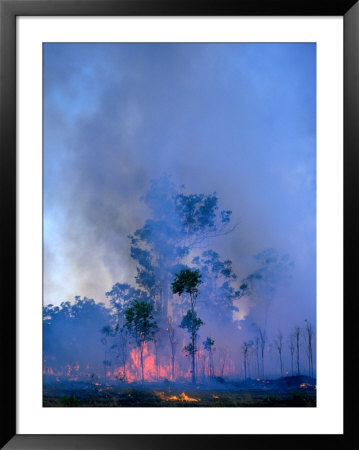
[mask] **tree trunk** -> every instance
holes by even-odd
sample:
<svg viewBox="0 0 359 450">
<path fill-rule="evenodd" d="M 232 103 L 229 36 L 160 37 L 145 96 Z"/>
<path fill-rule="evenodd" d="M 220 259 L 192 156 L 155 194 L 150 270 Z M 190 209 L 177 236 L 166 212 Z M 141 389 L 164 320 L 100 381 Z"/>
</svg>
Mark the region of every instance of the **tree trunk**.
<svg viewBox="0 0 359 450">
<path fill-rule="evenodd" d="M 140 347 L 140 354 L 141 370 L 141 375 L 142 385 L 144 382 L 144 372 L 143 355 L 143 344 L 141 344 Z"/>
<path fill-rule="evenodd" d="M 192 384 L 195 385 L 196 383 L 195 366 L 195 346 L 194 348 L 195 340 L 195 335 L 193 331 L 192 332 Z"/>
<path fill-rule="evenodd" d="M 171 360 L 172 377 L 172 381 L 176 380 L 175 379 L 175 368 L 174 363 L 175 365 L 175 359 L 174 355 L 172 355 Z"/>
</svg>

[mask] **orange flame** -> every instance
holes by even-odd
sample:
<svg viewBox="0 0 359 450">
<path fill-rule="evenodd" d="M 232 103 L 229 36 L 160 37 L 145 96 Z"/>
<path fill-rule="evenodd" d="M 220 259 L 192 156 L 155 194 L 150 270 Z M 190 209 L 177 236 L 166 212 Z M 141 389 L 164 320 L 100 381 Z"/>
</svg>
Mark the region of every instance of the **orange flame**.
<svg viewBox="0 0 359 450">
<path fill-rule="evenodd" d="M 187 396 L 183 391 L 179 396 L 175 395 L 167 396 L 162 392 L 155 392 L 156 395 L 160 398 L 165 401 L 172 401 L 191 402 L 197 402 L 201 400 Z"/>
</svg>

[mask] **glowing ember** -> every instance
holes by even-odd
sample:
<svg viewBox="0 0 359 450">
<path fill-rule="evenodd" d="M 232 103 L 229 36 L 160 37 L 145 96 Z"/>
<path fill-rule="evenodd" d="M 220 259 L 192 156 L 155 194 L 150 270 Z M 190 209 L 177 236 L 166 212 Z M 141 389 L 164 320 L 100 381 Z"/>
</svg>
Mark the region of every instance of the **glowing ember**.
<svg viewBox="0 0 359 450">
<path fill-rule="evenodd" d="M 200 401 L 200 399 L 192 398 L 188 396 L 183 392 L 178 396 L 177 395 L 167 396 L 162 392 L 156 392 L 155 394 L 163 400 L 166 401 L 172 401 L 191 402 L 196 402 Z"/>
</svg>

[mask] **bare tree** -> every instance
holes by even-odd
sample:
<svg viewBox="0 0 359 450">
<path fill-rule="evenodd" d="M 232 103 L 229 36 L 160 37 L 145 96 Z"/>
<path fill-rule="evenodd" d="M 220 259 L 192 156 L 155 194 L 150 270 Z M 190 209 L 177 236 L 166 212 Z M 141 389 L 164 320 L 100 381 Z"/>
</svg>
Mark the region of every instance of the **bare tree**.
<svg viewBox="0 0 359 450">
<path fill-rule="evenodd" d="M 220 350 L 219 348 L 220 356 L 220 373 L 222 378 L 224 376 L 224 372 L 225 366 L 226 365 L 229 354 L 229 352 L 227 348 L 221 348 Z"/>
<path fill-rule="evenodd" d="M 305 320 L 306 324 L 305 329 L 305 335 L 304 335 L 306 343 L 307 348 L 308 364 L 308 370 L 309 376 L 313 377 L 314 376 L 313 357 L 313 342 L 314 330 L 312 324 L 307 320 Z"/>
<path fill-rule="evenodd" d="M 214 368 L 213 355 L 213 351 L 215 351 L 215 349 L 214 345 L 215 341 L 209 337 L 208 336 L 204 342 L 203 340 L 204 349 L 207 350 L 209 357 L 209 376 L 211 379 L 214 375 Z"/>
<path fill-rule="evenodd" d="M 103 360 L 104 376 L 105 384 L 107 380 L 107 372 L 111 366 L 112 362 L 110 358 L 110 355 L 111 349 L 109 349 L 109 341 L 112 336 L 113 338 L 113 331 L 111 327 L 109 326 L 104 326 L 101 331 L 103 335 L 102 339 L 101 337 L 101 342 L 104 346 L 105 352 L 105 359 Z"/>
<path fill-rule="evenodd" d="M 159 348 L 159 344 L 158 333 L 154 338 L 153 340 L 155 352 L 155 357 L 156 375 L 156 380 L 158 381 L 160 377 L 160 363 Z"/>
<path fill-rule="evenodd" d="M 299 326 L 295 326 L 294 331 L 295 340 L 296 350 L 297 369 L 297 375 L 300 375 L 300 345 L 301 329 Z"/>
<path fill-rule="evenodd" d="M 256 361 L 257 373 L 257 377 L 260 377 L 260 369 L 259 360 L 259 356 L 260 340 L 258 336 L 255 339 L 255 349 Z"/>
<path fill-rule="evenodd" d="M 249 347 L 247 342 L 245 340 L 242 345 L 243 360 L 244 366 L 244 378 L 246 381 L 247 377 L 247 359 L 248 351 Z"/>
<path fill-rule="evenodd" d="M 278 329 L 277 337 L 274 342 L 276 348 L 277 348 L 279 356 L 280 362 L 280 369 L 281 377 L 283 377 L 283 363 L 282 358 L 283 340 L 283 335 L 281 331 L 279 330 Z"/>
<path fill-rule="evenodd" d="M 291 333 L 288 340 L 288 346 L 290 351 L 291 359 L 291 371 L 293 377 L 294 375 L 294 361 L 295 343 L 295 337 L 294 333 Z"/>
<path fill-rule="evenodd" d="M 258 328 L 259 332 L 260 351 L 261 353 L 261 363 L 262 375 L 263 379 L 265 377 L 264 362 L 264 353 L 267 340 L 267 337 L 265 329 Z"/>
<path fill-rule="evenodd" d="M 172 321 L 171 317 L 167 317 L 167 331 L 170 343 L 171 353 L 171 373 L 172 379 L 174 382 L 175 378 L 175 359 L 177 347 L 177 341 L 174 328 L 172 325 Z"/>
<path fill-rule="evenodd" d="M 128 356 L 128 333 L 127 329 L 123 326 L 121 327 L 118 323 L 115 328 L 115 331 L 118 337 L 118 344 L 116 345 L 118 349 L 118 352 L 117 357 L 120 361 L 120 363 L 122 367 L 122 373 L 120 378 L 124 381 L 127 381 L 126 367 Z"/>
</svg>

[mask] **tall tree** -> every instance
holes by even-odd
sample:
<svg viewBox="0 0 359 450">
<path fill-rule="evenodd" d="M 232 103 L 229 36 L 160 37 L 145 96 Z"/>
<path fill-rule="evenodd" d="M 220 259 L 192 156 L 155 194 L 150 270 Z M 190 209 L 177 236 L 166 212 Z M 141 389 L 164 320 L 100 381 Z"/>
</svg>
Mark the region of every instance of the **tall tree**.
<svg viewBox="0 0 359 450">
<path fill-rule="evenodd" d="M 119 378 L 123 381 L 127 381 L 126 367 L 128 356 L 128 330 L 123 324 L 122 326 L 118 322 L 115 326 L 115 334 L 118 338 L 118 342 L 119 343 L 115 344 L 118 350 L 117 354 L 117 358 L 118 358 L 122 367 L 122 372 Z"/>
<path fill-rule="evenodd" d="M 288 345 L 290 351 L 291 361 L 291 373 L 293 377 L 294 375 L 294 362 L 295 344 L 295 334 L 293 333 L 289 334 Z"/>
<path fill-rule="evenodd" d="M 176 380 L 175 379 L 175 359 L 177 347 L 177 340 L 175 330 L 172 324 L 172 320 L 170 316 L 167 319 L 167 327 L 166 329 L 170 343 L 171 355 L 171 371 L 172 381 Z"/>
<path fill-rule="evenodd" d="M 214 369 L 213 352 L 215 349 L 214 345 L 215 341 L 209 337 L 208 336 L 204 342 L 203 341 L 204 349 L 208 352 L 209 358 L 209 376 L 210 378 L 214 377 Z"/>
<path fill-rule="evenodd" d="M 107 371 L 111 368 L 112 362 L 110 358 L 110 353 L 113 347 L 111 346 L 110 348 L 110 338 L 114 336 L 114 330 L 109 326 L 107 325 L 102 327 L 101 332 L 103 336 L 101 339 L 101 343 L 104 345 L 105 359 L 103 360 L 104 376 L 105 382 L 106 384 L 107 376 Z"/>
<path fill-rule="evenodd" d="M 245 340 L 242 345 L 243 360 L 244 366 L 244 378 L 246 381 L 247 377 L 247 358 L 249 347 L 247 342 Z"/>
<path fill-rule="evenodd" d="M 262 375 L 263 379 L 265 376 L 265 372 L 264 359 L 265 349 L 267 341 L 267 335 L 265 329 L 258 328 L 259 335 L 260 349 L 261 359 L 261 363 Z"/>
<path fill-rule="evenodd" d="M 300 345 L 301 329 L 299 326 L 295 326 L 294 331 L 295 342 L 296 348 L 296 352 L 297 370 L 297 375 L 300 375 Z"/>
<path fill-rule="evenodd" d="M 175 278 L 172 284 L 172 292 L 180 296 L 184 293 L 188 295 L 190 302 L 190 308 L 184 316 L 180 325 L 181 328 L 187 329 L 191 336 L 191 342 L 185 347 L 185 351 L 192 356 L 192 383 L 196 385 L 195 356 L 197 351 L 196 342 L 198 331 L 203 322 L 197 315 L 195 308 L 196 302 L 199 292 L 199 287 L 201 283 L 201 275 L 198 270 L 183 269 L 177 274 L 175 274 Z"/>
<path fill-rule="evenodd" d="M 146 221 L 143 227 L 138 229 L 129 236 L 131 244 L 131 256 L 137 263 L 136 283 L 155 301 L 155 310 L 166 319 L 168 315 L 168 304 L 170 296 L 170 282 L 176 272 L 183 267 L 183 260 L 193 248 L 204 245 L 206 240 L 229 232 L 234 228 L 229 228 L 231 211 L 227 210 L 220 211 L 218 207 L 218 199 L 215 193 L 209 195 L 184 193 L 183 188 L 177 188 L 166 176 L 152 181 L 150 189 L 142 199 L 150 210 L 152 217 Z"/>
<path fill-rule="evenodd" d="M 237 324 L 233 319 L 233 313 L 239 310 L 238 306 L 234 303 L 241 297 L 241 291 L 236 287 L 237 276 L 233 271 L 232 266 L 232 262 L 229 260 L 222 261 L 217 253 L 212 250 L 208 250 L 203 252 L 200 256 L 193 258 L 192 262 L 200 271 L 202 276 L 201 297 L 205 299 L 205 303 L 198 302 L 198 311 L 205 320 L 215 318 L 216 322 L 222 327 L 230 328 L 228 331 L 232 333 L 238 329 Z"/>
<path fill-rule="evenodd" d="M 306 325 L 305 326 L 305 339 L 307 348 L 308 366 L 308 370 L 309 376 L 313 377 L 314 375 L 313 358 L 313 343 L 314 329 L 312 323 L 307 320 L 305 320 Z"/>
<path fill-rule="evenodd" d="M 158 329 L 157 324 L 153 317 L 153 308 L 152 304 L 142 301 L 134 300 L 131 304 L 131 306 L 125 310 L 125 318 L 126 320 L 125 325 L 134 339 L 137 346 L 140 352 L 141 376 L 142 383 L 144 383 L 144 364 L 143 355 L 145 344 L 152 341 Z"/>
<path fill-rule="evenodd" d="M 280 369 L 281 377 L 283 377 L 283 362 L 282 358 L 283 342 L 283 335 L 281 331 L 279 330 L 278 329 L 277 337 L 274 342 L 279 355 L 280 365 Z"/>
</svg>

